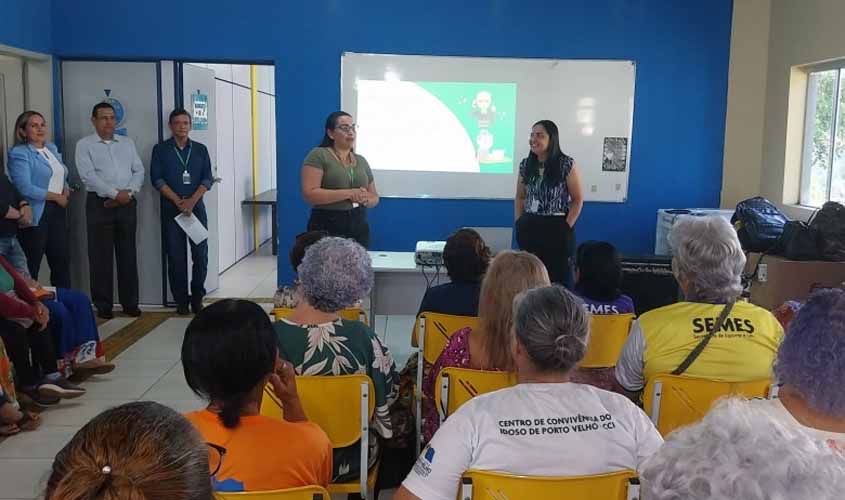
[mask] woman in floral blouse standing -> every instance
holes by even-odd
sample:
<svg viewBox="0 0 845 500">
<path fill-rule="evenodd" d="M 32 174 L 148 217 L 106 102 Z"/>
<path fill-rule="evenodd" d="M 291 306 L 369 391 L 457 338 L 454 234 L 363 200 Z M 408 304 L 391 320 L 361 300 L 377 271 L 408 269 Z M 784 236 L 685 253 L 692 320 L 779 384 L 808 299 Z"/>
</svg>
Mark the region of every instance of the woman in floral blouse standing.
<svg viewBox="0 0 845 500">
<path fill-rule="evenodd" d="M 364 247 L 352 240 L 334 237 L 326 237 L 309 246 L 298 270 L 300 300 L 292 315 L 275 323 L 280 356 L 292 363 L 297 375 L 328 376 L 354 374 L 367 374 L 374 383 L 376 409 L 370 431 L 385 439 L 390 439 L 393 435 L 389 409 L 398 397 L 399 378 L 392 356 L 371 328 L 360 322 L 340 319 L 340 311 L 355 304 L 370 292 L 374 278 L 370 257 Z M 334 450 L 334 482 L 357 478 L 360 468 L 360 442 L 348 447 Z M 372 447 L 370 453 L 371 467 L 378 457 L 378 439 L 369 439 Z"/>
</svg>

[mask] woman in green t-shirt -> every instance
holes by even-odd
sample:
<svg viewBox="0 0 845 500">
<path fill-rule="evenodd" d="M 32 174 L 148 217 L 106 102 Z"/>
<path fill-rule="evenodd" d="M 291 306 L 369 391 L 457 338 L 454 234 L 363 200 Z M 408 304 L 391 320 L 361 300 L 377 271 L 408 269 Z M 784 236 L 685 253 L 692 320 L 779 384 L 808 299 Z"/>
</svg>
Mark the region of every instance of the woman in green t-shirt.
<svg viewBox="0 0 845 500">
<path fill-rule="evenodd" d="M 378 204 L 379 198 L 369 164 L 364 157 L 355 153 L 356 126 L 351 115 L 341 110 L 330 114 L 326 120 L 324 137 L 318 147 L 313 149 L 303 161 L 302 171 L 302 193 L 304 200 L 313 206 L 307 230 L 323 230 L 334 236 L 350 238 L 368 248 L 370 232 L 365 210 Z"/>
<path fill-rule="evenodd" d="M 292 364 L 297 375 L 322 376 L 335 376 L 351 374 L 365 374 L 372 380 L 374 389 L 375 411 L 370 427 L 370 466 L 374 465 L 378 457 L 379 441 L 394 438 L 394 430 L 391 415 L 392 408 L 399 395 L 399 376 L 389 350 L 370 327 L 360 322 L 342 319 L 338 312 L 353 305 L 368 294 L 373 284 L 373 272 L 369 255 L 360 245 L 348 239 L 325 237 L 308 247 L 302 262 L 298 267 L 300 299 L 292 315 L 274 323 L 280 357 Z M 333 470 L 333 482 L 344 482 L 358 477 L 361 469 L 359 441 L 350 446 L 334 449 Z"/>
</svg>

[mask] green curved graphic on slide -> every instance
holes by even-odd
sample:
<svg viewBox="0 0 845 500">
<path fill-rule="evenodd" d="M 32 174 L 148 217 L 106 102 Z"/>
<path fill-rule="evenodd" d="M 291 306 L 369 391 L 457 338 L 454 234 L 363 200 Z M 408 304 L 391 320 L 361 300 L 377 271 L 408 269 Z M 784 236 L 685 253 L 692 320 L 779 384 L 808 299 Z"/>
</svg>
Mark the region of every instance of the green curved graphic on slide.
<svg viewBox="0 0 845 500">
<path fill-rule="evenodd" d="M 475 149 L 481 173 L 513 173 L 514 153 L 517 85 L 513 83 L 453 82 L 414 82 L 419 86 L 429 92 L 451 111 L 464 128 Z"/>
</svg>

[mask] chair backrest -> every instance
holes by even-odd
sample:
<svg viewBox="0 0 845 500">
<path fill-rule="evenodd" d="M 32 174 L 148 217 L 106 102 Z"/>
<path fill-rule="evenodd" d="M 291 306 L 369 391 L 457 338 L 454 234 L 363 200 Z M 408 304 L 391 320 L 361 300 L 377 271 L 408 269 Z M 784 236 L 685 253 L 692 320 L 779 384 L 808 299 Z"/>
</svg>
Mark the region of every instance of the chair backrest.
<svg viewBox="0 0 845 500">
<path fill-rule="evenodd" d="M 369 326 L 369 318 L 363 309 L 359 307 L 351 307 L 343 310 L 338 313 L 341 318 L 346 320 L 359 321 Z M 283 318 L 288 318 L 293 313 L 294 309 L 290 308 L 275 308 L 273 311 L 274 316 L 277 321 Z"/>
<path fill-rule="evenodd" d="M 463 475 L 459 500 L 506 500 L 529 499 L 616 500 L 639 499 L 639 485 L 634 471 L 628 470 L 601 475 L 566 477 L 537 477 L 512 475 L 496 472 L 470 470 Z"/>
<path fill-rule="evenodd" d="M 447 367 L 440 371 L 437 377 L 435 385 L 435 403 L 441 418 L 441 423 L 447 416 L 452 414 L 462 405 L 476 396 L 511 386 L 516 385 L 516 373 L 508 372 L 485 371 L 451 367 Z"/>
<path fill-rule="evenodd" d="M 306 486 L 297 488 L 267 491 L 227 493 L 223 492 L 216 493 L 216 498 L 223 500 L 331 500 L 331 496 L 326 489 L 320 486 Z"/>
<path fill-rule="evenodd" d="M 342 448 L 356 443 L 362 436 L 362 429 L 372 418 L 375 406 L 375 395 L 372 381 L 368 376 L 359 374 L 353 375 L 329 376 L 296 376 L 297 390 L 308 420 L 319 425 L 328 436 L 334 448 Z M 269 417 L 282 418 L 282 405 L 273 392 L 272 385 L 265 386 L 261 407 L 261 414 Z M 367 406 L 367 421 L 362 423 L 362 406 L 365 402 Z"/>
<path fill-rule="evenodd" d="M 451 336 L 456 332 L 466 327 L 477 329 L 479 325 L 479 317 L 459 316 L 427 312 L 423 312 L 417 317 L 412 334 L 412 345 L 420 347 L 418 340 L 424 334 L 422 346 L 424 360 L 430 363 L 434 363 L 442 352 Z"/>
<path fill-rule="evenodd" d="M 697 422 L 709 411 L 715 401 L 724 396 L 738 395 L 747 398 L 775 398 L 777 386 L 769 379 L 741 382 L 724 382 L 698 378 L 665 374 L 658 374 L 648 381 L 643 393 L 643 407 L 660 433 L 665 436 L 679 427 Z"/>
<path fill-rule="evenodd" d="M 591 316 L 590 335 L 587 351 L 579 366 L 583 368 L 602 368 L 615 366 L 627 339 L 634 318 L 634 314 L 622 314 L 600 315 L 596 314 Z"/>
</svg>

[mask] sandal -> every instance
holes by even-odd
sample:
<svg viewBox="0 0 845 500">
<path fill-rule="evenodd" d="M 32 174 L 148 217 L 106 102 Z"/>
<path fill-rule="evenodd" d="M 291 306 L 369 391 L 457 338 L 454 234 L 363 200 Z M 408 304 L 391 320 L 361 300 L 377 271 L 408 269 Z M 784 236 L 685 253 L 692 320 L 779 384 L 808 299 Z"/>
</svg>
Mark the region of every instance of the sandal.
<svg viewBox="0 0 845 500">
<path fill-rule="evenodd" d="M 20 420 L 15 424 L 19 429 L 21 431 L 32 431 L 38 428 L 41 424 L 41 417 L 37 413 L 33 413 L 26 410 L 22 410 L 22 416 Z"/>
<path fill-rule="evenodd" d="M 12 436 L 17 434 L 21 432 L 21 429 L 15 424 L 4 424 L 0 426 L 0 438 Z"/>
</svg>

